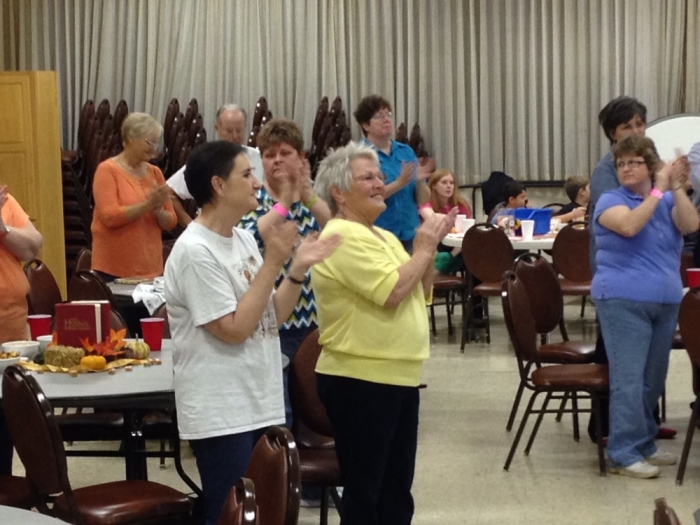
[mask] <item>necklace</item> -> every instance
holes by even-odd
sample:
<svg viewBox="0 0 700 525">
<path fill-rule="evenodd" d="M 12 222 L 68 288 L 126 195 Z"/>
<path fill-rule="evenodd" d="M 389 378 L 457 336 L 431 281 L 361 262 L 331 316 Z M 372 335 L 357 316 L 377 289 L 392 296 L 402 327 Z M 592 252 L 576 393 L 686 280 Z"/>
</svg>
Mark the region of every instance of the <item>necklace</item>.
<svg viewBox="0 0 700 525">
<path fill-rule="evenodd" d="M 138 178 L 143 178 L 145 175 L 145 163 L 140 163 L 138 168 L 134 168 L 127 163 L 121 156 L 122 155 L 118 155 L 113 158 L 117 164 L 126 171 Z"/>
</svg>

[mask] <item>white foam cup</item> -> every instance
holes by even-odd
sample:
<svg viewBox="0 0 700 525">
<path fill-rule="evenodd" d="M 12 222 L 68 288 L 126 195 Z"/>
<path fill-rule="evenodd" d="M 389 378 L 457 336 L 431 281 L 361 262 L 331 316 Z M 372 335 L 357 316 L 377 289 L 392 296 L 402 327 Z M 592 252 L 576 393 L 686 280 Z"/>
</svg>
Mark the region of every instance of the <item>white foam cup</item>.
<svg viewBox="0 0 700 525">
<path fill-rule="evenodd" d="M 530 241 L 533 239 L 533 235 L 535 222 L 534 220 L 521 220 L 520 223 L 521 225 L 522 237 L 524 241 Z"/>
</svg>

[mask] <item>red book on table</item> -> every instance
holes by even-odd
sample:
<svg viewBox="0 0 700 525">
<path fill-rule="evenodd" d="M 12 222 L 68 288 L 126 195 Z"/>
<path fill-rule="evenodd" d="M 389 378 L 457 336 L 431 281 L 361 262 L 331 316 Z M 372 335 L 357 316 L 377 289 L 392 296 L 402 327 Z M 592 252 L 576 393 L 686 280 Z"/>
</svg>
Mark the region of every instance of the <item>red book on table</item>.
<svg viewBox="0 0 700 525">
<path fill-rule="evenodd" d="M 107 301 L 77 301 L 57 304 L 55 313 L 58 344 L 61 345 L 82 348 L 81 339 L 86 339 L 93 344 L 99 343 L 109 338 L 111 314 L 111 304 Z"/>
</svg>

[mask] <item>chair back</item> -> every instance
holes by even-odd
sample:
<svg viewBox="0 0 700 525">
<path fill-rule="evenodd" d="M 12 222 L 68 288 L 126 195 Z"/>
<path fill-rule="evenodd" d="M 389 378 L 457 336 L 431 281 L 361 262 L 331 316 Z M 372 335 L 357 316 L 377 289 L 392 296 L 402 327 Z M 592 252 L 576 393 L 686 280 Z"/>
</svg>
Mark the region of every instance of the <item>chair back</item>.
<svg viewBox="0 0 700 525">
<path fill-rule="evenodd" d="M 505 322 L 510 339 L 514 347 L 516 356 L 518 360 L 522 380 L 527 380 L 527 371 L 529 363 L 534 363 L 539 367 L 539 358 L 537 350 L 537 333 L 535 327 L 535 322 L 530 310 L 531 306 L 525 285 L 512 270 L 504 274 L 502 284 L 502 291 L 501 296 Z"/>
<path fill-rule="evenodd" d="M 259 511 L 260 525 L 296 525 L 298 520 L 300 501 L 300 470 L 299 455 L 295 441 L 290 431 L 283 427 L 274 426 L 267 429 L 254 448 L 245 476 L 253 481 L 256 489 L 256 499 Z"/>
<path fill-rule="evenodd" d="M 462 245 L 462 254 L 466 267 L 472 275 L 483 282 L 492 283 L 500 282 L 505 272 L 512 269 L 514 256 L 512 244 L 504 232 L 490 223 L 480 223 L 475 225 L 465 233 Z"/>
<path fill-rule="evenodd" d="M 515 262 L 514 269 L 515 274 L 525 287 L 531 306 L 531 313 L 534 319 L 536 332 L 540 334 L 547 334 L 556 329 L 563 316 L 563 297 L 561 287 L 557 276 L 551 264 L 538 254 L 528 252 L 518 257 Z"/>
<path fill-rule="evenodd" d="M 239 480 L 230 491 L 228 495 L 218 521 L 216 525 L 258 525 L 259 521 L 258 510 L 255 497 L 255 487 L 253 481 L 247 478 L 240 478 Z"/>
<path fill-rule="evenodd" d="M 163 338 L 167 339 L 171 339 L 171 334 L 169 326 L 169 321 L 167 311 L 167 306 L 164 302 L 160 307 L 159 306 L 151 317 L 164 319 L 163 334 Z"/>
<path fill-rule="evenodd" d="M 554 241 L 552 251 L 552 258 L 555 271 L 566 279 L 575 282 L 586 282 L 592 279 L 589 256 L 590 252 L 590 231 L 586 222 L 573 222 L 560 230 Z"/>
<path fill-rule="evenodd" d="M 86 300 L 93 301 L 109 301 L 113 308 L 115 304 L 114 296 L 103 279 L 95 271 L 89 270 L 74 273 L 69 282 L 68 289 L 68 301 Z"/>
<path fill-rule="evenodd" d="M 656 507 L 654 511 L 654 525 L 682 525 L 677 515 L 673 509 L 667 505 L 665 498 L 658 498 L 655 502 Z"/>
<path fill-rule="evenodd" d="M 700 287 L 692 289 L 684 296 L 680 306 L 679 319 L 679 324 L 681 336 L 687 352 L 693 366 L 694 371 L 700 371 L 700 324 L 697 319 L 700 319 Z M 696 396 L 700 394 L 698 382 L 694 372 L 694 379 L 693 383 Z"/>
<path fill-rule="evenodd" d="M 6 420 L 12 436 L 16 450 L 25 469 L 27 478 L 32 485 L 33 489 L 45 502 L 49 495 L 64 493 L 70 505 L 74 508 L 75 504 L 68 478 L 66 456 L 61 434 L 54 416 L 53 409 L 36 380 L 30 373 L 18 366 L 8 366 L 5 371 L 2 383 L 3 404 Z"/>
<path fill-rule="evenodd" d="M 85 271 L 91 270 L 91 250 L 88 248 L 82 248 L 78 254 L 75 263 L 74 272 Z"/>
<path fill-rule="evenodd" d="M 55 315 L 55 304 L 62 302 L 61 292 L 53 275 L 47 266 L 40 259 L 34 259 L 25 264 L 24 271 L 30 286 L 30 290 L 27 296 L 28 308 L 29 315 Z"/>
<path fill-rule="evenodd" d="M 315 368 L 322 349 L 319 343 L 319 330 L 314 330 L 303 340 L 290 364 L 288 383 L 291 407 L 295 421 L 300 420 L 312 431 L 326 437 L 333 437 L 333 429 L 323 404 L 318 395 L 316 384 L 316 375 Z"/>
<path fill-rule="evenodd" d="M 125 338 L 130 338 L 131 334 L 125 321 L 119 312 L 114 309 L 110 309 L 110 328 L 116 332 L 125 328 L 126 332 Z"/>
</svg>

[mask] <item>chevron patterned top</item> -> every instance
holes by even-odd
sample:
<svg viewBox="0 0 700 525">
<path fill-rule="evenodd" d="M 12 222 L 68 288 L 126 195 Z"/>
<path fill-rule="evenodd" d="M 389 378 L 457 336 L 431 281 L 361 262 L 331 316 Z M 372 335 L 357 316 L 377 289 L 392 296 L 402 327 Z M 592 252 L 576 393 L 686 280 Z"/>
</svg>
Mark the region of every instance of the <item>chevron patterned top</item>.
<svg viewBox="0 0 700 525">
<path fill-rule="evenodd" d="M 317 318 L 315 298 L 310 283 L 310 272 L 307 271 L 301 291 L 299 301 L 292 314 L 280 329 L 316 327 L 317 323 Z M 256 194 L 259 204 L 257 208 L 244 216 L 238 226 L 253 233 L 259 248 L 264 257 L 264 244 L 258 230 L 257 223 L 258 219 L 270 211 L 276 203 L 263 186 Z M 321 230 L 311 211 L 299 201 L 291 206 L 287 219 L 297 222 L 299 234 L 304 237 L 315 231 Z M 276 289 L 287 275 L 291 259 L 286 262 L 276 280 L 275 287 Z"/>
</svg>

